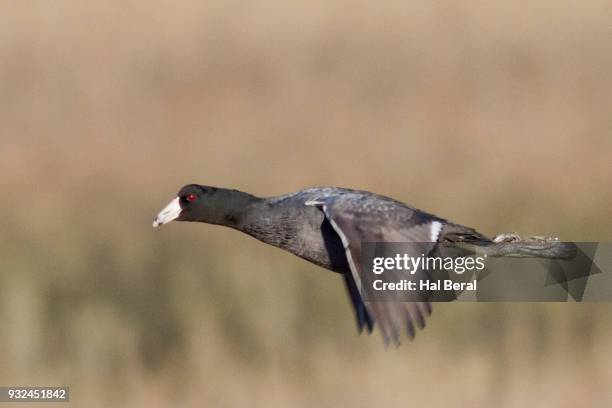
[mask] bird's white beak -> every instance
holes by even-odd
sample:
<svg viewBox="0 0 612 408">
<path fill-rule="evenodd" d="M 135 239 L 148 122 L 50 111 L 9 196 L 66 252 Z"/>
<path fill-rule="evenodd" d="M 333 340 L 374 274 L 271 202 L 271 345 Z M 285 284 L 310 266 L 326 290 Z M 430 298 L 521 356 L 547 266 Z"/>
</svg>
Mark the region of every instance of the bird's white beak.
<svg viewBox="0 0 612 408">
<path fill-rule="evenodd" d="M 153 222 L 153 227 L 157 227 L 163 225 L 172 221 L 179 217 L 182 210 L 179 201 L 179 197 L 174 198 L 166 207 L 162 209 Z"/>
</svg>

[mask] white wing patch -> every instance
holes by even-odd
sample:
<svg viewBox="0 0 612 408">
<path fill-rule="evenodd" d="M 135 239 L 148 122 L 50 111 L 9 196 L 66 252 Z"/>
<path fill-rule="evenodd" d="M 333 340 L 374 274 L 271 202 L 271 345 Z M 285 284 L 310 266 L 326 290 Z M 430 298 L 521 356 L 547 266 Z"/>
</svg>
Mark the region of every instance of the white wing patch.
<svg viewBox="0 0 612 408">
<path fill-rule="evenodd" d="M 431 223 L 430 238 L 432 242 L 437 242 L 440 233 L 443 227 L 442 223 L 438 221 L 434 221 Z"/>
<path fill-rule="evenodd" d="M 307 206 L 320 206 L 324 205 L 324 203 L 323 201 L 315 200 L 309 200 L 311 201 L 306 201 L 305 204 Z"/>
</svg>

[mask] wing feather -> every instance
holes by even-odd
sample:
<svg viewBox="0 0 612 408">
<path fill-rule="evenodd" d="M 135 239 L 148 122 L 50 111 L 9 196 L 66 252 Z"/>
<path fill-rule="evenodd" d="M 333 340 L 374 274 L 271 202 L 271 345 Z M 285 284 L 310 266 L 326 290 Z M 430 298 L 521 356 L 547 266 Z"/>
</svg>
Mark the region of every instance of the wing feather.
<svg viewBox="0 0 612 408">
<path fill-rule="evenodd" d="M 424 250 L 429 251 L 433 249 L 444 221 L 438 218 L 390 200 L 382 202 L 369 202 L 362 197 L 332 196 L 310 201 L 305 204 L 319 207 L 343 244 L 351 273 L 346 275 L 347 286 L 356 289 L 358 293 L 351 293 L 351 297 L 358 296 L 361 303 L 352 298 L 356 310 L 360 331 L 366 321 L 371 332 L 371 323 L 377 324 L 386 344 L 392 342 L 399 345 L 402 331 L 405 330 L 409 338 L 413 338 L 415 334 L 415 326 L 421 329 L 425 327 L 427 318 L 431 313 L 431 304 L 425 300 L 417 302 L 364 300 L 361 276 L 361 244 L 367 242 L 410 242 L 421 243 L 432 242 Z M 364 304 L 368 318 L 362 320 L 358 314 L 365 312 L 358 309 L 359 304 Z M 420 256 L 416 252 L 413 256 Z"/>
</svg>

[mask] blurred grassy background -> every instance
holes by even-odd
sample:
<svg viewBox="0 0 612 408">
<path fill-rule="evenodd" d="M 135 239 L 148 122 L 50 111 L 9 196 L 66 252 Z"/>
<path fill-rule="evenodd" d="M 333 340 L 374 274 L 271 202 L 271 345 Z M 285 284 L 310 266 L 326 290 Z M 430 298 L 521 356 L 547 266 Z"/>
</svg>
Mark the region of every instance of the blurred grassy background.
<svg viewBox="0 0 612 408">
<path fill-rule="evenodd" d="M 379 335 L 356 337 L 353 318 L 339 277 L 232 231 L 207 225 L 176 224 L 153 231 L 151 219 L 182 185 L 191 182 L 239 188 L 259 195 L 275 195 L 314 185 L 335 185 L 366 189 L 391 196 L 491 234 L 502 232 L 557 235 L 566 240 L 611 240 L 610 212 L 612 175 L 612 6 L 606 0 L 501 2 L 469 1 L 312 2 L 300 4 L 277 1 L 135 2 L 79 2 L 55 0 L 0 3 L 0 173 L 2 228 L 0 235 L 0 384 L 70 384 L 74 406 L 102 407 L 231 406 L 381 406 L 540 407 L 611 406 L 610 306 L 606 304 L 437 304 L 428 329 L 402 348 L 385 350 Z"/>
</svg>

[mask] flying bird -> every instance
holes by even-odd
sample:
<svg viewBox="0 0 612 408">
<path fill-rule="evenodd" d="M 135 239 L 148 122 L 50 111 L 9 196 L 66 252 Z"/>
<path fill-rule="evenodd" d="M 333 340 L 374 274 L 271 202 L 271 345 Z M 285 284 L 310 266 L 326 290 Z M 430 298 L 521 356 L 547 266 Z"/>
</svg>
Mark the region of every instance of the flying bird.
<svg viewBox="0 0 612 408">
<path fill-rule="evenodd" d="M 514 236 L 500 236 L 490 239 L 471 228 L 457 224 L 384 196 L 364 191 L 333 187 L 309 188 L 281 196 L 262 198 L 237 190 L 194 184 L 189 184 L 180 189 L 177 195 L 155 218 L 152 226 L 157 227 L 172 221 L 192 221 L 225 226 L 241 231 L 265 243 L 280 248 L 319 266 L 342 275 L 356 318 L 358 331 L 371 333 L 376 323 L 386 344 L 393 342 L 399 345 L 402 331 L 413 339 L 416 327 L 423 329 L 432 310 L 428 300 L 408 302 L 389 302 L 364 299 L 360 276 L 361 243 L 374 242 L 398 242 L 431 243 L 428 250 L 432 251 L 440 244 L 451 245 L 491 256 L 532 256 L 550 258 L 561 258 L 570 256 L 560 242 L 549 244 L 522 242 Z"/>
</svg>

